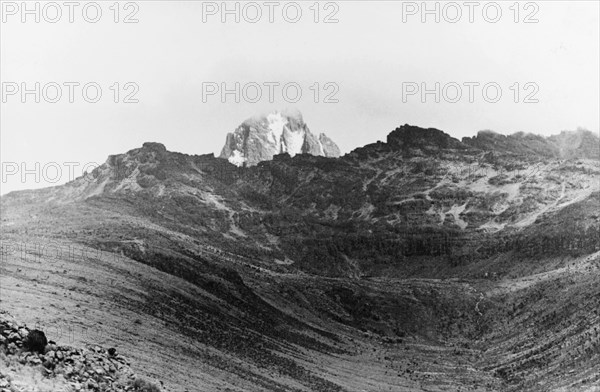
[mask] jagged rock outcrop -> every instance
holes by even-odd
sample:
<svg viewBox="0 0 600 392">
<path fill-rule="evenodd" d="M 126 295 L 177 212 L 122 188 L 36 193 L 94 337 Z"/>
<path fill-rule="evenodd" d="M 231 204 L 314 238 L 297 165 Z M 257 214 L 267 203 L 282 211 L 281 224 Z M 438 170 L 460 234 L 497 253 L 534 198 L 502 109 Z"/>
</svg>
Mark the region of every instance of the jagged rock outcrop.
<svg viewBox="0 0 600 392">
<path fill-rule="evenodd" d="M 334 157 L 340 157 L 340 151 L 337 145 L 323 133 L 317 136 L 312 133 L 304 121 L 301 112 L 275 112 L 264 116 L 253 117 L 245 121 L 232 133 L 228 133 L 225 145 L 222 150 L 220 157 L 228 159 L 232 163 L 238 166 L 254 166 L 260 162 L 271 160 L 275 155 L 286 153 L 293 157 L 298 154 L 309 154 L 317 156 Z"/>
<path fill-rule="evenodd" d="M 400 150 L 418 155 L 425 155 L 438 154 L 444 150 L 465 150 L 469 148 L 442 131 L 434 128 L 422 128 L 405 124 L 391 132 L 387 137 L 387 143 L 391 148 Z"/>
</svg>

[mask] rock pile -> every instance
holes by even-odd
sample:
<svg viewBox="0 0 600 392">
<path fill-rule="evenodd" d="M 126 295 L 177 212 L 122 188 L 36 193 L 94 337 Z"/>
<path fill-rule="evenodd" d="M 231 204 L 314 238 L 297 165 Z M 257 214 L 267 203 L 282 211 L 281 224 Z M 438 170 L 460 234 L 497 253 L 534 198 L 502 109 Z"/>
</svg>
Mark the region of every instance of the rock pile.
<svg viewBox="0 0 600 392">
<path fill-rule="evenodd" d="M 44 378 L 55 381 L 60 378 L 64 385 L 68 386 L 67 390 L 76 391 L 99 391 L 106 392 L 139 391 L 139 380 L 131 369 L 126 359 L 113 348 L 107 350 L 98 346 L 90 346 L 86 349 L 81 349 L 65 346 L 60 346 L 52 341 L 47 342 L 45 336 L 42 331 L 28 329 L 24 324 L 16 322 L 9 314 L 0 312 L 0 392 L 10 392 L 24 390 L 11 382 L 10 370 L 17 372 L 19 368 L 28 367 L 38 368 Z M 41 342 L 45 343 L 44 347 L 40 347 Z"/>
</svg>

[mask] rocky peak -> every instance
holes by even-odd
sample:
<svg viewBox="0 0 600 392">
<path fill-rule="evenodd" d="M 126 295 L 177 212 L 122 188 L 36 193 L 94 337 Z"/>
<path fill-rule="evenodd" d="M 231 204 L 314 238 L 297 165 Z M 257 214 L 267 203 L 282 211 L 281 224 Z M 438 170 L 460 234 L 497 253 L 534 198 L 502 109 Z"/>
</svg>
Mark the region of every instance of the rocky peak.
<svg viewBox="0 0 600 392">
<path fill-rule="evenodd" d="M 395 150 L 401 150 L 406 153 L 418 155 L 426 155 L 437 154 L 444 150 L 463 150 L 469 148 L 463 144 L 442 131 L 434 128 L 422 128 L 405 124 L 391 132 L 387 137 L 387 146 Z"/>
<path fill-rule="evenodd" d="M 549 139 L 557 148 L 561 157 L 569 159 L 574 158 L 600 159 L 600 137 L 589 130 L 581 129 L 581 128 L 574 131 L 562 131 L 560 134 L 551 136 Z"/>
<path fill-rule="evenodd" d="M 238 166 L 253 166 L 262 161 L 272 160 L 275 155 L 286 153 L 293 157 L 298 154 L 309 154 L 318 156 L 333 157 L 340 157 L 340 151 L 338 147 L 330 138 L 323 134 L 316 136 L 311 132 L 299 111 L 277 111 L 266 115 L 257 116 L 247 119 L 233 132 L 228 134 L 220 156 L 227 159 L 232 163 Z"/>
<path fill-rule="evenodd" d="M 167 151 L 166 147 L 163 144 L 155 142 L 144 142 L 142 148 L 149 151 L 153 151 L 159 153 L 163 153 Z"/>
<path fill-rule="evenodd" d="M 323 151 L 324 151 L 326 157 L 338 157 L 342 154 L 339 148 L 336 143 L 325 134 L 320 132 L 319 137 L 319 141 L 323 147 Z"/>
</svg>

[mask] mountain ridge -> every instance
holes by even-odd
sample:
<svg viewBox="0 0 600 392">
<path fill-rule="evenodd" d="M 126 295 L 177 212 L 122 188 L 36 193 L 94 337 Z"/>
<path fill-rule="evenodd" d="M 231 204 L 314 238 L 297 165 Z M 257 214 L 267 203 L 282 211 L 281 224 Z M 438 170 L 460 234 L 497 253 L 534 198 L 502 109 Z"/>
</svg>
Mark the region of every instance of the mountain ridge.
<svg viewBox="0 0 600 392">
<path fill-rule="evenodd" d="M 600 190 L 594 176 L 600 173 L 600 164 L 597 160 L 575 159 L 565 160 L 540 153 L 490 151 L 487 145 L 463 143 L 440 130 L 403 125 L 391 132 L 385 143 L 375 143 L 356 149 L 340 158 L 331 158 L 302 154 L 292 157 L 288 154 L 281 154 L 250 168 L 239 167 L 213 155 L 188 155 L 169 151 L 161 143 L 146 143 L 140 148 L 109 157 L 105 163 L 87 175 L 63 186 L 6 195 L 2 199 L 26 202 L 37 199 L 62 204 L 99 198 L 139 199 L 139 208 L 161 220 L 156 211 L 170 210 L 171 219 L 191 223 L 190 216 L 209 214 L 211 224 L 202 223 L 194 229 L 224 244 L 236 237 L 241 247 L 262 248 L 267 258 L 296 260 L 292 268 L 336 274 L 372 273 L 374 266 L 359 268 L 344 258 L 365 257 L 359 249 L 345 249 L 353 239 L 365 237 L 363 230 L 380 233 L 367 240 L 394 243 L 393 249 L 406 257 L 416 254 L 452 259 L 452 263 L 477 257 L 459 244 L 469 238 L 481 240 L 480 251 L 488 258 L 499 252 L 498 238 L 510 244 L 544 217 L 559 213 L 563 208 L 586 201 Z M 333 262 L 318 266 L 309 261 L 321 240 L 328 238 L 340 248 L 320 257 Z M 303 238 L 296 236 L 276 218 L 282 214 L 292 224 L 314 233 Z M 379 253 L 378 258 L 389 261 L 393 256 Z M 427 245 L 417 238 L 426 236 L 431 243 Z M 306 241 L 307 254 L 297 243 Z M 259 215 L 265 224 L 253 225 Z M 400 235 L 400 242 L 391 240 L 394 235 Z M 192 213 L 177 205 L 188 205 Z M 280 238 L 275 244 L 270 242 L 273 237 Z"/>
<path fill-rule="evenodd" d="M 582 390 L 598 383 L 598 325 L 600 249 L 600 163 L 597 159 L 561 158 L 533 148 L 539 140 L 518 151 L 484 149 L 466 144 L 439 130 L 406 126 L 396 128 L 384 142 L 369 144 L 339 158 L 284 153 L 250 167 L 239 167 L 211 154 L 193 156 L 169 151 L 161 143 L 146 143 L 125 153 L 110 156 L 102 166 L 67 184 L 41 190 L 13 192 L 0 198 L 2 307 L 29 324 L 96 326 L 109 333 L 94 335 L 96 345 L 117 347 L 130 354 L 134 371 L 144 377 L 164 381 L 164 390 L 292 392 L 357 392 L 378 387 L 394 390 L 471 389 L 489 392 Z M 563 150 L 580 151 L 566 134 Z"/>
<path fill-rule="evenodd" d="M 521 155 L 530 154 L 540 155 L 546 157 L 568 159 L 577 158 L 600 159 L 600 147 L 599 136 L 588 130 L 583 129 L 579 129 L 575 131 L 563 131 L 559 134 L 546 137 L 530 133 L 519 132 L 509 135 L 503 135 L 490 131 L 480 131 L 475 137 L 463 137 L 462 142 L 484 150 L 517 154 Z"/>
</svg>

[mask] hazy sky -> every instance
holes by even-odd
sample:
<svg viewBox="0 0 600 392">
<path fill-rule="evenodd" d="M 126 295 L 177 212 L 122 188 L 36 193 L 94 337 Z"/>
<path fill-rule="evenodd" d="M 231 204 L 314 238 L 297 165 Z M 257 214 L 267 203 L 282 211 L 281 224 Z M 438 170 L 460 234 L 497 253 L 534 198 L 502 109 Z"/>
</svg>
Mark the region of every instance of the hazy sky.
<svg viewBox="0 0 600 392">
<path fill-rule="evenodd" d="M 163 142 L 169 150 L 192 154 L 219 153 L 227 134 L 245 119 L 259 113 L 288 108 L 299 108 L 313 133 L 326 132 L 344 151 L 385 138 L 392 129 L 404 123 L 441 129 L 455 137 L 471 136 L 483 128 L 505 133 L 524 131 L 548 135 L 579 127 L 599 132 L 599 1 L 551 1 L 521 2 L 514 8 L 513 1 L 475 2 L 471 9 L 462 2 L 438 2 L 440 21 L 436 23 L 434 14 L 424 14 L 420 2 L 384 1 L 352 1 L 320 2 L 316 8 L 313 1 L 239 3 L 239 24 L 233 14 L 222 14 L 222 2 L 180 1 L 153 1 L 121 2 L 117 16 L 111 2 L 98 2 L 103 15 L 94 23 L 96 7 L 83 1 L 73 9 L 73 23 L 69 23 L 69 9 L 58 2 L 60 9 L 39 1 L 39 24 L 21 9 L 21 2 L 3 2 L 0 47 L 2 92 L 0 150 L 4 173 L 0 192 L 44 186 L 50 183 L 30 175 L 21 181 L 22 162 L 31 170 L 35 164 L 63 167 L 57 183 L 69 181 L 68 162 L 78 162 L 77 176 L 86 163 L 103 163 L 107 156 L 139 147 L 145 141 Z M 203 87 L 225 84 L 232 89 L 238 81 L 249 101 L 256 96 L 255 86 L 260 84 L 263 96 L 257 103 L 247 102 L 241 93 L 239 104 L 230 93 L 223 103 L 220 94 L 203 97 Z M 102 88 L 102 96 L 96 104 L 84 101 L 81 86 L 91 82 Z M 440 103 L 433 94 L 402 95 L 415 87 L 433 90 L 440 83 Z M 33 95 L 11 94 L 15 87 L 33 89 L 40 82 L 40 104 Z M 293 104 L 295 92 L 292 84 L 285 99 L 281 87 L 291 82 L 302 89 L 301 99 Z M 137 103 L 122 102 L 138 85 Z M 276 83 L 272 103 L 268 100 L 269 82 Z M 63 96 L 55 103 L 47 102 L 55 99 L 58 84 Z M 73 82 L 73 102 L 69 102 L 69 82 Z M 497 103 L 493 102 L 498 86 L 503 92 Z M 315 102 L 315 83 L 319 83 L 319 103 Z M 298 7 L 303 12 L 298 22 L 293 23 Z M 323 102 L 331 92 L 337 102 Z M 93 84 L 86 98 L 94 99 Z M 428 9 L 433 10 L 437 2 L 428 1 Z M 45 178 L 57 177 L 50 168 Z M 229 1 L 228 8 L 233 11 L 237 3 Z M 138 23 L 123 23 L 126 16 Z M 457 85 L 463 94 L 457 99 Z M 481 91 L 488 83 L 487 96 Z M 120 91 L 116 104 L 114 91 Z M 323 23 L 325 18 L 338 23 Z M 275 22 L 269 22 L 269 10 Z M 470 103 L 470 85 L 474 94 Z"/>
</svg>

